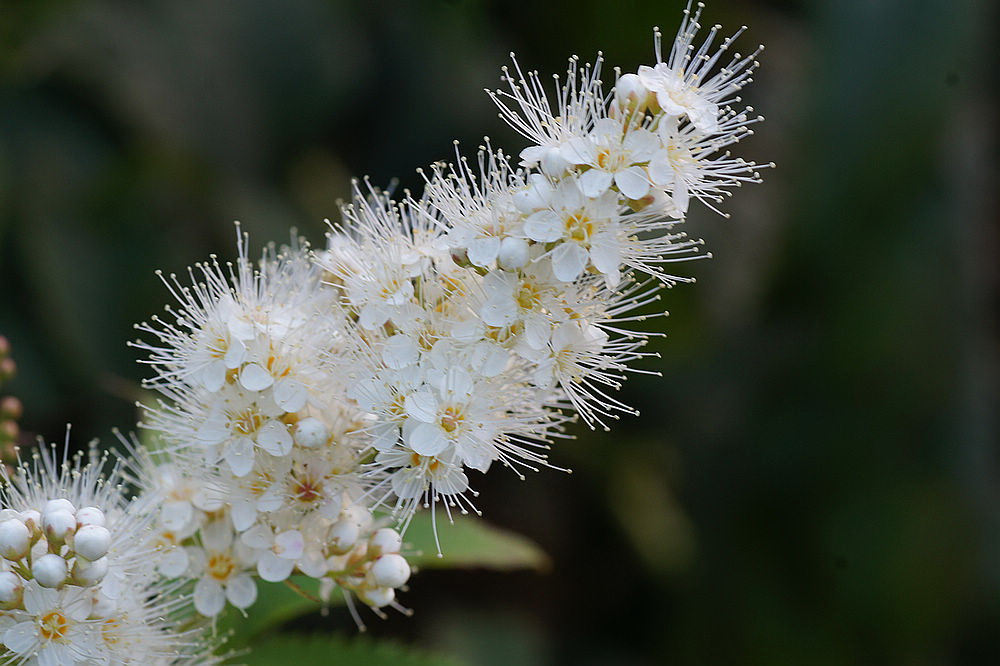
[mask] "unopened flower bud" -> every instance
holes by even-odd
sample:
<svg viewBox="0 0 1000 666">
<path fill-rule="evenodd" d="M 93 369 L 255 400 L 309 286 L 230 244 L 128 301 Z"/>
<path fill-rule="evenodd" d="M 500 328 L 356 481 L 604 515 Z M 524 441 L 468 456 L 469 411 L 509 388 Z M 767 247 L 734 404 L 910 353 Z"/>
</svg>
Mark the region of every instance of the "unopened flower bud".
<svg viewBox="0 0 1000 666">
<path fill-rule="evenodd" d="M 21 401 L 17 398 L 13 396 L 6 396 L 0 400 L 0 417 L 11 419 L 16 419 L 20 418 L 23 412 L 23 407 Z"/>
<path fill-rule="evenodd" d="M 404 557 L 396 553 L 388 553 L 380 557 L 373 563 L 370 571 L 373 579 L 377 585 L 390 588 L 397 588 L 405 584 L 411 574 L 410 566 Z"/>
<path fill-rule="evenodd" d="M 500 248 L 498 254 L 498 262 L 502 269 L 509 270 L 515 270 L 524 266 L 528 263 L 529 255 L 529 248 L 528 243 L 525 239 L 513 237 L 505 237 L 501 242 Z"/>
<path fill-rule="evenodd" d="M 351 521 L 345 520 L 341 520 L 332 526 L 329 535 L 329 545 L 331 550 L 337 554 L 343 554 L 351 550 L 354 546 L 358 539 L 360 532 L 358 525 Z"/>
<path fill-rule="evenodd" d="M 398 553 L 402 545 L 402 539 L 399 533 L 395 530 L 391 528 L 381 528 L 373 533 L 370 539 L 370 548 L 377 554 Z"/>
<path fill-rule="evenodd" d="M 372 517 L 370 511 L 366 508 L 358 504 L 352 504 L 342 510 L 340 517 L 341 521 L 354 523 L 358 528 L 360 532 L 364 532 L 368 530 L 372 522 Z"/>
<path fill-rule="evenodd" d="M 26 556 L 30 547 L 30 529 L 19 519 L 11 519 L 0 523 L 0 556 L 8 560 L 15 561 Z"/>
<path fill-rule="evenodd" d="M 42 510 L 42 515 L 55 511 L 66 511 L 71 514 L 75 514 L 76 508 L 69 500 L 62 498 L 58 498 L 47 501 Z"/>
<path fill-rule="evenodd" d="M 105 556 L 110 546 L 111 537 L 110 533 L 105 527 L 97 525 L 84 525 L 76 532 L 73 542 L 73 550 L 80 556 L 91 561 L 95 561 Z"/>
<path fill-rule="evenodd" d="M 32 568 L 32 573 L 35 579 L 41 587 L 51 588 L 55 588 L 61 585 L 66 579 L 68 571 L 66 561 L 58 555 L 52 553 L 43 555 L 34 561 Z"/>
<path fill-rule="evenodd" d="M 10 380 L 15 376 L 17 367 L 13 359 L 7 357 L 0 360 L 0 382 Z"/>
<path fill-rule="evenodd" d="M 107 557 L 102 557 L 93 561 L 78 557 L 74 563 L 72 571 L 72 577 L 74 582 L 82 586 L 92 586 L 102 581 L 108 572 L 109 564 Z"/>
<path fill-rule="evenodd" d="M 39 512 L 33 509 L 29 509 L 21 512 L 21 519 L 32 534 L 41 528 L 41 517 Z"/>
<path fill-rule="evenodd" d="M 650 92 L 641 81 L 638 75 L 633 73 L 628 73 L 621 76 L 618 80 L 615 86 L 615 98 L 618 104 L 623 108 L 630 111 L 643 111 L 646 107 Z"/>
<path fill-rule="evenodd" d="M 387 587 L 379 587 L 371 589 L 363 589 L 358 592 L 358 596 L 362 602 L 374 608 L 380 608 L 389 604 L 394 600 L 395 592 L 393 588 Z"/>
<path fill-rule="evenodd" d="M 89 525 L 106 526 L 106 519 L 102 510 L 96 507 L 84 507 L 77 511 L 75 515 L 78 527 Z"/>
<path fill-rule="evenodd" d="M 42 520 L 42 528 L 45 535 L 50 543 L 61 544 L 72 534 L 76 527 L 76 520 L 73 514 L 67 511 L 61 510 L 43 512 Z"/>
<path fill-rule="evenodd" d="M 12 572 L 4 571 L 0 573 L 0 609 L 9 610 L 20 605 L 23 597 L 23 583 L 20 577 Z"/>
<path fill-rule="evenodd" d="M 305 448 L 317 448 L 327 443 L 329 436 L 329 432 L 323 422 L 314 417 L 308 417 L 299 421 L 295 428 L 293 436 L 295 443 Z"/>
</svg>

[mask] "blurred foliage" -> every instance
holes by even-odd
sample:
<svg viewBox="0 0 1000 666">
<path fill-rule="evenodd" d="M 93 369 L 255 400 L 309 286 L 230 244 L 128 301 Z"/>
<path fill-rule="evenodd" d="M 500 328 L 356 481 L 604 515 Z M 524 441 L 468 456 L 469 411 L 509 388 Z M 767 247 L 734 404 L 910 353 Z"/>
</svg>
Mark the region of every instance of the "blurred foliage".
<svg viewBox="0 0 1000 666">
<path fill-rule="evenodd" d="M 448 557 L 438 556 L 431 512 L 422 512 L 414 517 L 406 533 L 404 551 L 415 574 L 422 569 L 454 569 L 469 568 L 498 571 L 512 571 L 522 569 L 545 570 L 549 564 L 547 556 L 531 541 L 510 531 L 497 528 L 480 519 L 456 514 L 450 523 L 444 515 L 438 528 Z M 331 607 L 343 605 L 345 600 L 341 591 L 335 589 L 326 604 L 319 604 L 320 593 L 318 581 L 304 576 L 292 576 L 288 584 L 258 584 L 258 600 L 242 615 L 234 611 L 225 614 L 219 624 L 221 634 L 227 636 L 226 647 L 232 651 L 250 647 L 255 654 L 259 646 L 269 644 L 276 632 L 295 620 L 312 618 L 311 626 L 332 626 L 317 616 L 321 613 L 325 617 Z M 362 614 L 371 614 L 364 605 L 354 601 Z"/>
<path fill-rule="evenodd" d="M 778 162 L 762 185 L 736 193 L 728 222 L 701 210 L 688 221 L 716 258 L 684 266 L 700 283 L 666 293 L 668 339 L 656 345 L 664 378 L 635 377 L 623 398 L 644 411 L 607 436 L 583 431 L 553 455 L 574 474 L 545 471 L 522 483 L 499 470 L 474 482 L 488 518 L 528 534 L 551 557 L 551 572 L 423 571 L 403 601 L 418 613 L 371 624 L 370 631 L 483 664 L 979 664 L 1000 661 L 1000 480 L 997 306 L 997 8 L 990 0 L 754 0 L 711 0 L 705 17 L 732 30 L 746 22 L 743 47 L 766 43 L 762 68 L 745 98 L 769 118 L 744 148 L 751 159 Z M 453 137 L 470 153 L 484 133 L 512 153 L 524 144 L 496 119 L 482 88 L 494 85 L 511 49 L 526 66 L 559 73 L 571 52 L 631 69 L 651 59 L 651 25 L 673 34 L 683 2 L 566 0 L 531 4 L 466 0 L 355 2 L 324 0 L 0 0 L 0 330 L 15 348 L 20 372 L 4 389 L 22 400 L 22 437 L 58 435 L 69 420 L 83 439 L 133 424 L 141 369 L 122 342 L 168 298 L 151 271 L 179 271 L 212 253 L 233 256 L 234 217 L 258 244 L 286 239 L 292 225 L 317 243 L 353 175 L 416 189 L 415 167 L 450 156 Z M 252 663 L 289 663 L 284 641 Z M 326 636 L 300 646 L 325 654 Z M 345 614 L 339 631 L 353 631 Z"/>
<path fill-rule="evenodd" d="M 376 643 L 355 638 L 303 636 L 288 634 L 270 640 L 254 649 L 240 660 L 248 666 L 268 666 L 274 664 L 312 664 L 335 663 L 339 666 L 461 666 L 459 661 L 441 656 L 428 656 L 409 648 L 405 648 L 384 642 Z"/>
</svg>

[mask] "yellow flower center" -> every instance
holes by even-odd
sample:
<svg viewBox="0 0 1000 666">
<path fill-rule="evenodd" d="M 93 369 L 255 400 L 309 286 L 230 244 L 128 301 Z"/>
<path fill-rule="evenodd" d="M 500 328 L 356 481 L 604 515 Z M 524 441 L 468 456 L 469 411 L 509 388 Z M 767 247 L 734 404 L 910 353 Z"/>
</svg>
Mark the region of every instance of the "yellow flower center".
<svg viewBox="0 0 1000 666">
<path fill-rule="evenodd" d="M 231 420 L 232 429 L 239 434 L 248 436 L 253 434 L 264 424 L 265 419 L 256 408 L 251 407 L 235 414 Z"/>
<path fill-rule="evenodd" d="M 565 228 L 567 236 L 572 240 L 578 242 L 586 242 L 594 232 L 594 226 L 591 220 L 582 212 L 578 212 L 568 216 L 565 219 Z"/>
<path fill-rule="evenodd" d="M 65 637 L 69 629 L 69 620 L 58 610 L 53 610 L 40 618 L 38 621 L 39 627 L 39 632 L 43 639 L 48 640 L 59 640 Z"/>
<path fill-rule="evenodd" d="M 208 560 L 206 569 L 208 574 L 217 581 L 223 582 L 229 579 L 236 567 L 232 559 L 228 553 L 213 553 Z"/>
</svg>

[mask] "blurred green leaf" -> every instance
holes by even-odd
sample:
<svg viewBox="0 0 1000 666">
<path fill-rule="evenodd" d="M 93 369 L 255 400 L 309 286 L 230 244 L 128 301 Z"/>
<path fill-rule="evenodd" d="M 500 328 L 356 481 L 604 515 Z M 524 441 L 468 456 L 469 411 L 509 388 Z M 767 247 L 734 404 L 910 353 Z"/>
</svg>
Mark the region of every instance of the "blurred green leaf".
<svg viewBox="0 0 1000 666">
<path fill-rule="evenodd" d="M 255 638 L 294 619 L 319 611 L 320 604 L 304 596 L 285 584 L 258 581 L 258 598 L 244 616 L 233 608 L 228 609 L 219 624 L 220 630 L 231 635 L 227 643 L 227 647 L 238 649 L 244 647 Z M 314 597 L 318 594 L 318 581 L 305 576 L 292 576 L 292 583 Z M 341 602 L 341 595 L 335 593 L 330 600 L 330 605 L 336 605 Z"/>
<path fill-rule="evenodd" d="M 324 637 L 287 634 L 271 638 L 265 643 L 255 647 L 242 661 L 248 666 L 264 666 L 292 664 L 307 666 L 314 664 L 336 664 L 340 666 L 459 666 L 461 662 L 441 656 L 422 653 L 400 645 L 384 642 L 375 642 L 357 637 L 349 639 L 341 637 Z"/>
<path fill-rule="evenodd" d="M 411 564 L 424 568 L 479 568 L 506 571 L 523 569 L 546 570 L 550 567 L 550 558 L 538 545 L 521 535 L 492 525 L 480 519 L 465 515 L 455 515 L 452 523 L 440 514 L 437 518 L 437 532 L 443 557 L 438 557 L 438 546 L 435 539 L 431 513 L 423 510 L 415 515 L 405 535 L 405 540 L 415 554 L 406 556 Z"/>
</svg>

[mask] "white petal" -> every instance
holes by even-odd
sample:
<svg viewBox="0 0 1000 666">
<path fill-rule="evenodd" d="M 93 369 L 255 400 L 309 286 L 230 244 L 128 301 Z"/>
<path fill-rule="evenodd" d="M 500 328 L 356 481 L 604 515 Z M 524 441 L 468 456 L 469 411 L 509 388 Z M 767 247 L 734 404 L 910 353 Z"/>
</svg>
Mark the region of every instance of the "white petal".
<svg viewBox="0 0 1000 666">
<path fill-rule="evenodd" d="M 55 590 L 42 588 L 36 584 L 32 583 L 25 586 L 23 600 L 25 610 L 32 615 L 42 615 L 55 607 L 58 602 L 58 594 Z"/>
<path fill-rule="evenodd" d="M 183 530 L 193 518 L 193 509 L 190 503 L 183 501 L 176 501 L 172 502 L 166 502 L 162 505 L 160 517 L 161 524 L 168 529 L 174 531 Z"/>
<path fill-rule="evenodd" d="M 597 149 L 594 144 L 589 138 L 581 137 L 577 137 L 565 143 L 562 147 L 560 151 L 562 157 L 572 164 L 579 165 L 591 165 L 596 162 L 597 154 Z"/>
<path fill-rule="evenodd" d="M 252 440 L 245 438 L 239 438 L 232 441 L 227 448 L 224 457 L 234 475 L 238 477 L 246 476 L 252 469 L 254 461 L 253 444 Z"/>
<path fill-rule="evenodd" d="M 485 267 L 490 265 L 496 258 L 500 248 L 501 240 L 495 237 L 488 237 L 475 239 L 469 243 L 467 248 L 469 261 L 476 266 Z"/>
<path fill-rule="evenodd" d="M 586 197 L 593 198 L 601 196 L 611 185 L 613 178 L 612 173 L 599 169 L 593 168 L 583 173 L 579 178 L 578 185 L 580 190 Z"/>
<path fill-rule="evenodd" d="M 570 165 L 558 148 L 552 147 L 547 150 L 543 155 L 540 165 L 541 169 L 545 174 L 554 178 L 560 177 Z"/>
<path fill-rule="evenodd" d="M 539 242 L 551 242 L 560 238 L 562 234 L 562 218 L 551 210 L 542 210 L 532 214 L 525 220 L 524 227 L 524 233 L 532 240 Z"/>
<path fill-rule="evenodd" d="M 447 447 L 448 443 L 441 430 L 436 425 L 425 423 L 421 423 L 414 428 L 410 434 L 407 443 L 413 451 L 420 455 L 429 456 L 433 456 L 441 452 Z"/>
<path fill-rule="evenodd" d="M 414 339 L 407 335 L 403 334 L 397 334 L 389 338 L 384 344 L 382 354 L 382 358 L 388 367 L 395 369 L 399 369 L 416 363 L 419 359 L 419 349 Z"/>
<path fill-rule="evenodd" d="M 195 584 L 194 595 L 194 602 L 196 610 L 201 614 L 208 617 L 213 617 L 221 612 L 225 605 L 225 595 L 221 586 L 213 580 L 206 578 L 202 578 Z"/>
<path fill-rule="evenodd" d="M 633 166 L 615 174 L 614 180 L 620 191 L 624 195 L 629 199 L 636 200 L 640 199 L 648 193 L 650 187 L 650 183 L 644 169 L 638 166 Z"/>
<path fill-rule="evenodd" d="M 253 604 L 257 596 L 257 588 L 251 576 L 244 574 L 240 574 L 228 582 L 226 588 L 226 596 L 235 607 L 243 609 L 248 607 Z"/>
<path fill-rule="evenodd" d="M 38 643 L 39 638 L 38 633 L 38 628 L 35 622 L 32 621 L 28 622 L 21 622 L 7 629 L 3 637 L 3 642 L 6 647 L 17 654 L 25 654 L 33 650 Z"/>
<path fill-rule="evenodd" d="M 309 395 L 308 388 L 301 382 L 288 376 L 276 382 L 274 388 L 273 395 L 275 402 L 280 408 L 286 412 L 299 412 L 305 405 Z"/>
<path fill-rule="evenodd" d="M 223 360 L 213 360 L 201 369 L 197 376 L 205 388 L 209 391 L 214 393 L 220 390 L 225 383 L 227 369 Z"/>
<path fill-rule="evenodd" d="M 407 415 L 425 423 L 433 423 L 437 418 L 438 401 L 430 390 L 425 388 L 415 392 L 405 397 L 405 410 Z"/>
<path fill-rule="evenodd" d="M 293 439 L 286 426 L 282 423 L 275 420 L 271 420 L 262 426 L 257 436 L 257 444 L 267 452 L 272 455 L 280 457 L 286 455 L 291 451 L 293 444 Z"/>
<path fill-rule="evenodd" d="M 261 391 L 271 386 L 274 382 L 274 378 L 267 370 L 257 363 L 250 363 L 243 367 L 239 377 L 241 385 L 246 389 L 252 391 Z"/>
<path fill-rule="evenodd" d="M 562 243 L 553 251 L 551 260 L 554 276 L 562 282 L 570 282 L 579 277 L 587 263 L 588 253 L 581 247 L 573 243 Z"/>
<path fill-rule="evenodd" d="M 158 569 L 163 575 L 169 578 L 181 577 L 188 569 L 190 561 L 187 551 L 183 548 L 178 547 L 171 549 L 165 553 L 159 564 Z"/>
<path fill-rule="evenodd" d="M 672 194 L 672 198 L 675 206 L 682 214 L 686 213 L 689 205 L 689 191 L 686 182 L 680 177 L 676 177 L 674 180 L 674 189 Z"/>
<path fill-rule="evenodd" d="M 246 348 L 244 343 L 240 340 L 232 337 L 229 341 L 227 350 L 223 360 L 227 369 L 234 369 L 238 367 L 243 363 L 246 356 Z"/>
<path fill-rule="evenodd" d="M 208 522 L 204 525 L 201 531 L 202 542 L 207 549 L 218 551 L 222 551 L 228 549 L 233 539 L 233 533 L 228 523 L 223 520 L 217 520 Z"/>
<path fill-rule="evenodd" d="M 503 327 L 512 324 L 517 318 L 517 303 L 510 297 L 486 301 L 480 309 L 479 313 L 482 320 L 487 326 Z"/>
<path fill-rule="evenodd" d="M 262 553 L 257 563 L 257 570 L 262 580 L 270 582 L 279 582 L 285 580 L 290 576 L 294 566 L 294 561 L 290 559 L 285 559 L 276 555 L 269 551 Z"/>
<path fill-rule="evenodd" d="M 233 526 L 237 532 L 241 532 L 251 526 L 257 518 L 257 509 L 250 500 L 240 500 L 233 503 L 229 513 L 230 516 L 233 520 Z"/>
<path fill-rule="evenodd" d="M 619 270 L 621 261 L 621 246 L 611 233 L 601 233 L 595 235 L 592 239 L 590 255 L 591 260 L 595 268 L 602 273 L 609 274 Z"/>
<path fill-rule="evenodd" d="M 267 526 L 261 525 L 256 525 L 240 535 L 240 540 L 249 547 L 256 549 L 266 549 L 270 547 L 272 543 L 272 535 L 271 531 Z"/>
<path fill-rule="evenodd" d="M 286 559 L 295 560 L 302 556 L 305 544 L 302 534 L 296 530 L 289 530 L 280 534 L 275 537 L 275 552 L 281 557 Z"/>
</svg>

